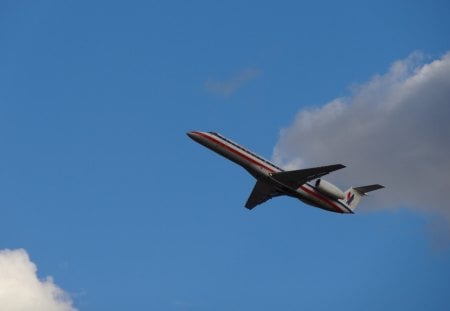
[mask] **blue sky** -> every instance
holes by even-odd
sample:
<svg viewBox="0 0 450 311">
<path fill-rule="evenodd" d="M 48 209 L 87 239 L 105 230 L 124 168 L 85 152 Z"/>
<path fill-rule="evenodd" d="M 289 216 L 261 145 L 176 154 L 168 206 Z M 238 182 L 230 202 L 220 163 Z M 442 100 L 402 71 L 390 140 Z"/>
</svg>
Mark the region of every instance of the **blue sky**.
<svg viewBox="0 0 450 311">
<path fill-rule="evenodd" d="M 327 213 L 289 198 L 276 198 L 250 212 L 243 207 L 254 181 L 246 172 L 189 140 L 185 132 L 192 129 L 217 131 L 270 159 L 281 129 L 291 124 L 300 109 L 320 105 L 350 92 L 349 88 L 387 70 L 391 64 L 417 50 L 434 59 L 450 51 L 450 6 L 446 1 L 302 2 L 229 1 L 220 4 L 208 1 L 126 2 L 96 1 L 6 1 L 0 4 L 0 211 L 0 249 L 25 249 L 38 269 L 38 277 L 52 276 L 56 284 L 72 296 L 74 306 L 80 310 L 120 310 L 132 308 L 143 310 L 247 310 L 251 309 L 368 310 L 445 310 L 449 304 L 450 248 L 434 243 L 427 214 L 404 208 L 366 212 L 349 216 Z"/>
</svg>

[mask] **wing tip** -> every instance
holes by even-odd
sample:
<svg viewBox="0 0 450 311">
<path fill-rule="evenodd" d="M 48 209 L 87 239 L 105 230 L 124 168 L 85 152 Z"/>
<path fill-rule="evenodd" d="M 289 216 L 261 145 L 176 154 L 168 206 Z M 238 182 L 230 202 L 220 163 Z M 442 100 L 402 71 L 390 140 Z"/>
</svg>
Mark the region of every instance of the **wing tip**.
<svg viewBox="0 0 450 311">
<path fill-rule="evenodd" d="M 256 206 L 255 204 L 251 204 L 249 201 L 249 199 L 244 206 L 246 209 L 251 210 Z"/>
</svg>

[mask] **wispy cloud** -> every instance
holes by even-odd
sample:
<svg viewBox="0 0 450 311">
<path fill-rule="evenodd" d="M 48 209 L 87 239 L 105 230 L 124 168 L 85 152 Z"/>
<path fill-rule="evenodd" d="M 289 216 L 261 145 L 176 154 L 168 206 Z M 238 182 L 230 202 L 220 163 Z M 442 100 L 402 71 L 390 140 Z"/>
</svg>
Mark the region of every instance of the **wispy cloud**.
<svg viewBox="0 0 450 311">
<path fill-rule="evenodd" d="M 399 206 L 416 208 L 425 211 L 434 211 L 450 221 L 450 205 L 448 198 L 450 183 L 450 52 L 438 59 L 424 64 L 424 56 L 416 52 L 404 60 L 395 62 L 386 74 L 373 77 L 370 81 L 354 88 L 351 96 L 344 98 L 337 98 L 318 108 L 302 109 L 291 126 L 281 131 L 279 140 L 274 151 L 274 160 L 289 166 L 304 165 L 316 165 L 341 162 L 347 165 L 346 169 L 329 176 L 340 185 L 346 187 L 350 181 L 356 185 L 371 183 L 381 183 L 388 187 L 383 192 L 378 193 L 371 198 L 378 206 L 395 207 Z"/>
<path fill-rule="evenodd" d="M 61 289 L 54 283 L 52 278 L 48 277 L 42 280 L 37 277 L 37 269 L 34 263 L 30 259 L 26 251 L 22 249 L 12 250 L 0 250 L 0 310 L 16 311 L 23 310 L 46 311 L 76 311 L 68 294 Z"/>
<path fill-rule="evenodd" d="M 260 70 L 253 68 L 246 68 L 234 76 L 226 80 L 219 80 L 212 78 L 208 78 L 205 84 L 206 89 L 210 92 L 216 94 L 224 96 L 229 96 L 235 93 L 236 91 L 247 83 L 256 78 L 261 74 Z"/>
</svg>

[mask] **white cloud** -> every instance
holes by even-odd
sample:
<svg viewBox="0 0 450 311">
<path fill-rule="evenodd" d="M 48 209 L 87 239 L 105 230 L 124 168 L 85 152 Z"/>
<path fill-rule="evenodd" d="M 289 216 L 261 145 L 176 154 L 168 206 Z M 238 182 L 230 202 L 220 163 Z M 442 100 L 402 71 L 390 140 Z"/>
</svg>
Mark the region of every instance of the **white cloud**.
<svg viewBox="0 0 450 311">
<path fill-rule="evenodd" d="M 72 306 L 72 302 L 69 296 L 53 282 L 51 276 L 41 280 L 36 275 L 37 269 L 35 265 L 30 259 L 26 251 L 22 249 L 12 250 L 0 250 L 0 311 L 74 311 L 77 309 Z"/>
<path fill-rule="evenodd" d="M 413 207 L 425 211 L 433 210 L 450 220 L 450 204 L 447 199 L 450 188 L 450 52 L 439 59 L 423 64 L 423 56 L 419 53 L 414 53 L 407 58 L 394 63 L 386 74 L 373 77 L 369 82 L 353 88 L 352 93 L 349 97 L 335 99 L 320 107 L 301 110 L 291 126 L 281 131 L 279 140 L 274 151 L 274 160 L 290 167 L 336 163 L 344 163 L 348 168 L 330 175 L 330 179 L 337 182 L 341 187 L 349 186 L 349 182 L 356 186 L 368 183 L 382 183 L 388 188 L 373 195 L 371 201 L 379 207 Z"/>
<path fill-rule="evenodd" d="M 231 95 L 244 85 L 250 81 L 254 79 L 260 75 L 260 70 L 253 68 L 246 68 L 240 72 L 235 76 L 227 80 L 223 81 L 218 80 L 210 78 L 205 82 L 205 87 L 206 85 L 207 90 L 213 93 L 225 96 Z"/>
</svg>

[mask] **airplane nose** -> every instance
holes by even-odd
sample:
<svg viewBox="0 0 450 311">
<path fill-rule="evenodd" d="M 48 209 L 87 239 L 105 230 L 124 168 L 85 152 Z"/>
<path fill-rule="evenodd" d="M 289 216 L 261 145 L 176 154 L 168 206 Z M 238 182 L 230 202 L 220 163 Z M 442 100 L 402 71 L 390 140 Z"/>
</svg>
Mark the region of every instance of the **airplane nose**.
<svg viewBox="0 0 450 311">
<path fill-rule="evenodd" d="M 188 135 L 186 136 L 188 136 L 192 139 L 196 138 L 195 137 L 195 135 L 192 131 L 190 132 L 185 133 Z"/>
<path fill-rule="evenodd" d="M 198 132 L 194 131 L 190 131 L 186 133 L 187 135 L 188 136 L 193 140 L 197 142 L 201 143 L 201 137 Z"/>
<path fill-rule="evenodd" d="M 188 136 L 195 141 L 197 141 L 198 143 L 200 136 L 199 137 L 198 132 L 194 131 L 190 131 L 186 133 L 187 135 Z"/>
</svg>

